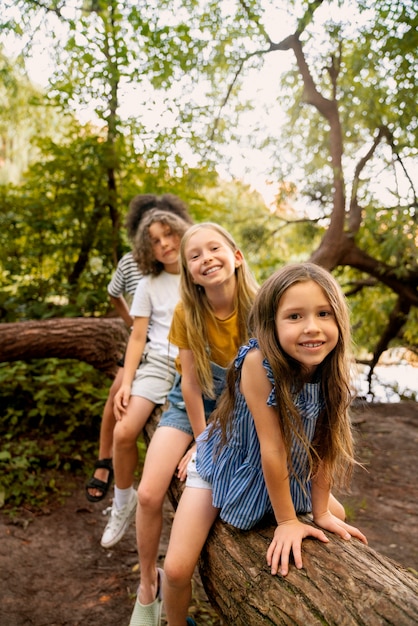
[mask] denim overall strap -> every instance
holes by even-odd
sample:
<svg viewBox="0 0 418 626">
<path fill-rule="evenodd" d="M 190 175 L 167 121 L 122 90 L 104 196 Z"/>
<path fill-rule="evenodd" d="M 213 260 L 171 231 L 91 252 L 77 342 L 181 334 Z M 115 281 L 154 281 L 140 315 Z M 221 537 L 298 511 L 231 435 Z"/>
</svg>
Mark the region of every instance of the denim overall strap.
<svg viewBox="0 0 418 626">
<path fill-rule="evenodd" d="M 214 387 L 215 397 L 214 399 L 203 396 L 204 407 L 205 411 L 206 421 L 207 421 L 210 415 L 215 408 L 217 401 L 223 390 L 225 386 L 226 378 L 226 374 L 227 368 L 222 367 L 214 362 L 210 362 L 212 372 Z"/>
</svg>

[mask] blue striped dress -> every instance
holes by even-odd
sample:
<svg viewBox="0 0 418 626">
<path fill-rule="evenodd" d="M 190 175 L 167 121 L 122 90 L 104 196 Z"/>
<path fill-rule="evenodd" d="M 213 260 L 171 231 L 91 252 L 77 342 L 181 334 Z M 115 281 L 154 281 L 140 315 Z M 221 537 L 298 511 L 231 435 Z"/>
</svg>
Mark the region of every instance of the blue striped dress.
<svg viewBox="0 0 418 626">
<path fill-rule="evenodd" d="M 249 350 L 259 347 L 257 340 L 251 339 L 248 344 L 240 348 L 234 363 L 235 368 L 239 371 L 238 375 L 233 423 L 227 444 L 219 451 L 220 431 L 216 430 L 208 437 L 208 427 L 197 439 L 196 469 L 202 478 L 211 484 L 213 493 L 213 505 L 220 509 L 220 516 L 222 520 L 240 529 L 250 529 L 267 514 L 273 512 L 263 475 L 259 443 L 252 415 L 239 388 L 242 365 Z M 306 494 L 293 475 L 290 479 L 290 487 L 291 495 L 296 512 L 301 514 L 311 512 L 311 485 L 305 474 L 307 463 L 306 451 L 294 440 L 292 448 L 292 460 L 294 469 L 305 488 Z M 307 383 L 295 396 L 294 401 L 301 415 L 307 439 L 312 442 L 318 416 L 324 405 L 319 383 Z M 269 381 L 274 384 L 271 367 L 265 358 L 263 364 Z M 275 389 L 273 388 L 267 400 L 267 406 L 276 406 Z"/>
</svg>

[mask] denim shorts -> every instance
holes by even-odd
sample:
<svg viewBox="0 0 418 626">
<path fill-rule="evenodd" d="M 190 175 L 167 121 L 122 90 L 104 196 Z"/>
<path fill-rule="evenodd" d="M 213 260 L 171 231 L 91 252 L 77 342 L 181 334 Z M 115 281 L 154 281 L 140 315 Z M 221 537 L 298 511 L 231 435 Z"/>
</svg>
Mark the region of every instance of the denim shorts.
<svg viewBox="0 0 418 626">
<path fill-rule="evenodd" d="M 193 437 L 193 431 L 187 413 L 181 389 L 181 376 L 177 374 L 172 388 L 167 397 L 169 404 L 168 408 L 162 415 L 158 427 L 165 426 L 176 428 L 188 434 Z M 211 366 L 214 384 L 215 399 L 211 399 L 203 396 L 204 410 L 205 412 L 206 422 L 215 408 L 217 400 L 222 392 L 225 385 L 226 369 L 216 364 L 211 362 Z"/>
</svg>

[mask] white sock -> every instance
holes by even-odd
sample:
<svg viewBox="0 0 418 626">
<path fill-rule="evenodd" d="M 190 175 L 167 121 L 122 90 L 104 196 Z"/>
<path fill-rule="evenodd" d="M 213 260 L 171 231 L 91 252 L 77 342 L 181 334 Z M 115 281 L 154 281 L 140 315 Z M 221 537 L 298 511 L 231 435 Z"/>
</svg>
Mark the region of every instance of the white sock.
<svg viewBox="0 0 418 626">
<path fill-rule="evenodd" d="M 114 499 L 115 505 L 118 510 L 122 509 L 123 507 L 127 505 L 132 496 L 133 486 L 126 489 L 120 489 L 115 484 L 114 491 Z"/>
</svg>

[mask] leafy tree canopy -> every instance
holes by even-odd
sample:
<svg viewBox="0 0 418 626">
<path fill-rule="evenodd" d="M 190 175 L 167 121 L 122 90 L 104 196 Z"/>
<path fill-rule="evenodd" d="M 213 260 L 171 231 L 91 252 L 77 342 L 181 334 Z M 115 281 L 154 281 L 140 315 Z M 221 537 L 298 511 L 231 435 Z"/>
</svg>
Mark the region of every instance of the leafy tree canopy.
<svg viewBox="0 0 418 626">
<path fill-rule="evenodd" d="M 93 129 L 90 152 L 80 131 L 80 146 L 66 140 L 61 167 L 66 149 L 88 163 L 87 153 L 92 157 L 90 168 L 67 167 L 73 186 L 56 194 L 65 204 L 63 216 L 74 218 L 72 234 L 77 236 L 72 261 L 63 264 L 67 282 L 91 268 L 96 253 L 93 234 L 101 234 L 113 263 L 123 250 L 122 218 L 132 179 L 138 187 L 180 188 L 196 213 L 214 184 L 213 165 L 230 169 L 231 146 L 237 146 L 244 158 L 250 154 L 268 155 L 269 175 L 277 190 L 276 209 L 272 214 L 261 213 L 261 224 L 242 225 L 249 248 L 252 240 L 278 237 L 289 242 L 269 258 L 259 259 L 266 275 L 276 264 L 300 257 L 310 258 L 338 273 L 349 295 L 357 300 L 360 315 L 354 326 L 377 358 L 390 342 L 408 342 L 416 331 L 413 311 L 417 304 L 416 227 L 416 192 L 413 175 L 417 151 L 416 90 L 417 11 L 412 0 L 291 1 L 283 8 L 261 0 L 239 0 L 223 3 L 207 0 L 182 0 L 142 3 L 93 0 L 76 2 L 21 0 L 3 3 L 3 31 L 20 43 L 21 67 L 40 33 L 49 40 L 53 70 L 45 96 L 72 115 L 84 107 L 94 112 L 100 132 Z M 271 89 L 258 93 L 250 88 L 267 67 Z M 52 161 L 45 172 L 45 200 L 55 198 L 50 189 Z M 375 315 L 367 302 L 378 300 L 385 315 Z M 127 93 L 136 103 L 127 116 Z M 372 338 L 367 329 L 377 329 Z M 228 212 L 222 218 L 228 224 Z"/>
</svg>

